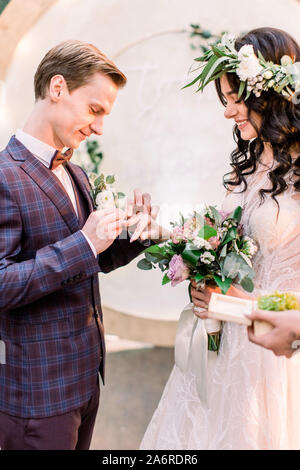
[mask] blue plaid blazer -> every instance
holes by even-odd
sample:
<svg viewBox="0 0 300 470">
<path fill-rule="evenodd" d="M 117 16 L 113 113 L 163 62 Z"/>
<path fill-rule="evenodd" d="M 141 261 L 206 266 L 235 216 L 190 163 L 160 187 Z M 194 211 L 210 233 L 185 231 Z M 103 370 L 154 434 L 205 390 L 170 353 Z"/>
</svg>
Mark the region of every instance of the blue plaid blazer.
<svg viewBox="0 0 300 470">
<path fill-rule="evenodd" d="M 79 222 L 70 200 L 55 175 L 32 155 L 16 138 L 12 136 L 6 149 L 0 152 L 0 340 L 5 343 L 6 364 L 0 364 L 0 411 L 19 417 L 43 417 L 61 414 L 80 407 L 90 399 L 95 387 L 99 370 L 104 381 L 105 343 L 98 280 L 98 272 L 106 273 L 129 262 L 145 248 L 138 242 L 131 243 L 126 239 L 117 239 L 110 248 L 96 258 L 80 229 Z M 83 169 L 69 162 L 67 167 L 86 205 L 86 218 L 94 208 L 89 192 L 89 183 Z"/>
</svg>

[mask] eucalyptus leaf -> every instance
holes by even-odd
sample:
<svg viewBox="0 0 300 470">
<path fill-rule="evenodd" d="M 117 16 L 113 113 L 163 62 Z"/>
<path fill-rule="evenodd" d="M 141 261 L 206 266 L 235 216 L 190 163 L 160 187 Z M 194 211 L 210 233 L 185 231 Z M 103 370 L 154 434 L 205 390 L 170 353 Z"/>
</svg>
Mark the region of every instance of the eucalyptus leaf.
<svg viewBox="0 0 300 470">
<path fill-rule="evenodd" d="M 238 277 L 239 281 L 242 281 L 246 276 L 252 277 L 254 276 L 254 272 L 252 268 L 247 264 L 243 258 L 236 253 L 230 252 L 226 257 L 223 262 L 221 267 L 223 275 L 234 280 Z"/>
<path fill-rule="evenodd" d="M 157 257 L 147 252 L 145 252 L 144 255 L 145 255 L 145 259 L 151 263 L 156 263 L 157 261 Z"/>
<path fill-rule="evenodd" d="M 168 268 L 169 262 L 169 260 L 167 259 L 162 259 L 164 260 L 160 260 L 159 263 L 159 268 L 162 270 L 160 271 L 164 271 Z"/>
<path fill-rule="evenodd" d="M 149 253 L 145 252 L 145 258 L 147 254 L 148 257 L 149 255 L 149 261 L 150 259 L 150 255 L 153 260 L 153 262 L 155 262 L 157 263 L 162 260 L 166 259 L 166 255 L 162 253 L 156 252 L 158 253 Z"/>
<path fill-rule="evenodd" d="M 137 264 L 137 266 L 139 269 L 146 270 L 151 270 L 153 266 L 151 265 L 153 264 L 145 259 L 140 260 Z"/>
<path fill-rule="evenodd" d="M 221 257 L 219 258 L 225 258 L 227 254 L 227 244 L 225 244 L 222 249 L 219 256 Z"/>
<path fill-rule="evenodd" d="M 101 176 L 100 176 L 96 178 L 94 182 L 94 186 L 96 187 L 102 183 L 103 182 L 103 178 L 102 180 Z"/>
<path fill-rule="evenodd" d="M 252 292 L 254 289 L 254 285 L 252 279 L 250 277 L 246 276 L 247 277 L 244 277 L 240 283 L 244 290 L 248 292 Z"/>
<path fill-rule="evenodd" d="M 113 184 L 115 183 L 115 179 L 114 175 L 108 175 L 106 178 L 106 183 L 109 184 Z"/>
</svg>

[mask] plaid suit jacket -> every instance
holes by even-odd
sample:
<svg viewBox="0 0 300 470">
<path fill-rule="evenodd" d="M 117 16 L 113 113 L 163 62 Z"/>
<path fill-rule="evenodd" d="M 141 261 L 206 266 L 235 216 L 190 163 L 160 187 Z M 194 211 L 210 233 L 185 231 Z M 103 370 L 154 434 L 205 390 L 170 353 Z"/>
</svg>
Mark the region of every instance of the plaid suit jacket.
<svg viewBox="0 0 300 470">
<path fill-rule="evenodd" d="M 6 345 L 6 364 L 0 364 L 0 411 L 19 417 L 43 417 L 61 414 L 81 406 L 89 400 L 94 390 L 99 369 L 103 380 L 105 351 L 103 325 L 98 280 L 98 271 L 106 273 L 129 262 L 145 248 L 138 242 L 131 243 L 126 239 L 117 239 L 110 248 L 96 258 L 80 229 L 78 219 L 68 196 L 59 183 L 57 177 L 31 154 L 16 138 L 12 136 L 7 147 L 0 154 L 0 338 Z M 81 168 L 69 163 L 68 168 L 88 207 L 88 213 L 93 210 L 88 179 Z"/>
</svg>

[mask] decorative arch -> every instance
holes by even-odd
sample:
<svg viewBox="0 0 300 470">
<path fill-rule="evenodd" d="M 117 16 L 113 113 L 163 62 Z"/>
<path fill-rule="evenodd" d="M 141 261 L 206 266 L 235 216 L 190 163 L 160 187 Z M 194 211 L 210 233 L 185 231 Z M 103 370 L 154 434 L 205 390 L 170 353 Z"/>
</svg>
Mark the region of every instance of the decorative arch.
<svg viewBox="0 0 300 470">
<path fill-rule="evenodd" d="M 14 54 L 14 51 L 18 43 L 26 33 L 39 19 L 57 0 L 2 0 L 0 3 L 0 13 L 2 12 L 0 19 L 0 42 L 1 46 L 0 65 L 0 80 L 4 80 L 9 66 Z"/>
</svg>

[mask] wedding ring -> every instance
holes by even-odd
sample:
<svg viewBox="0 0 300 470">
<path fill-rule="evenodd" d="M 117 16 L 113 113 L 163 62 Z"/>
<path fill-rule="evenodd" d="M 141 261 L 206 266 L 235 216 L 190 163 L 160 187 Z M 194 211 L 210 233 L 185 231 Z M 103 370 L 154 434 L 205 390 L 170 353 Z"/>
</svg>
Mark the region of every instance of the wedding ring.
<svg viewBox="0 0 300 470">
<path fill-rule="evenodd" d="M 136 214 L 141 213 L 139 212 L 144 212 L 144 206 L 142 205 L 138 206 L 135 206 L 135 210 L 134 208 Z"/>
<path fill-rule="evenodd" d="M 299 352 L 300 350 L 300 340 L 296 340 L 291 343 L 291 348 L 293 352 L 293 356 Z"/>
<path fill-rule="evenodd" d="M 195 311 L 199 313 L 200 313 L 207 310 L 208 309 L 208 305 L 206 306 L 204 307 L 206 308 L 198 307 L 194 306 L 193 309 L 195 313 Z"/>
</svg>

